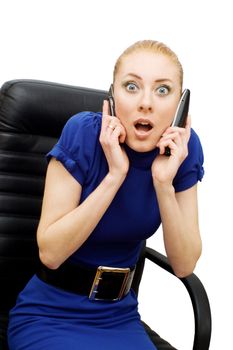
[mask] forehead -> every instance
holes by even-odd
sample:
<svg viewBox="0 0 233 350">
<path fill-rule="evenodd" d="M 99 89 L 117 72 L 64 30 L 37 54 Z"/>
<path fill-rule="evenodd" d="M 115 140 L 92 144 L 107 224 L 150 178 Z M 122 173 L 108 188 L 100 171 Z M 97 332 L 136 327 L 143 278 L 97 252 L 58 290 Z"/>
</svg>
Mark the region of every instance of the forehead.
<svg viewBox="0 0 233 350">
<path fill-rule="evenodd" d="M 171 58 L 161 53 L 157 53 L 146 50 L 141 50 L 129 54 L 122 58 L 117 75 L 121 78 L 130 74 L 134 74 L 138 75 L 144 79 L 150 79 L 154 80 L 159 79 L 169 79 L 173 81 L 179 80 L 179 70 L 177 66 Z"/>
</svg>

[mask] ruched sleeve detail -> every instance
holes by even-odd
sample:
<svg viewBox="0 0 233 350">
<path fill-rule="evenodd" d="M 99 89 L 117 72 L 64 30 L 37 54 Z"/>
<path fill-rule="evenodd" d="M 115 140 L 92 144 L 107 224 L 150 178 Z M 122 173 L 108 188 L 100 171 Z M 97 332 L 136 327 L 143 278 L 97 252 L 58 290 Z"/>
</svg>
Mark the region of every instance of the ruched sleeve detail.
<svg viewBox="0 0 233 350">
<path fill-rule="evenodd" d="M 202 147 L 199 138 L 192 128 L 190 138 L 188 146 L 188 155 L 180 167 L 174 179 L 173 184 L 176 192 L 182 191 L 187 189 L 191 187 L 197 183 L 197 182 L 202 180 L 204 174 L 204 170 L 203 166 L 204 158 Z"/>
<path fill-rule="evenodd" d="M 58 141 L 52 149 L 46 156 L 48 161 L 53 157 L 60 161 L 75 179 L 82 185 L 83 185 L 86 179 L 94 157 L 96 147 L 99 137 L 101 121 L 101 113 L 85 112 L 81 112 L 69 119 L 65 125 Z"/>
</svg>

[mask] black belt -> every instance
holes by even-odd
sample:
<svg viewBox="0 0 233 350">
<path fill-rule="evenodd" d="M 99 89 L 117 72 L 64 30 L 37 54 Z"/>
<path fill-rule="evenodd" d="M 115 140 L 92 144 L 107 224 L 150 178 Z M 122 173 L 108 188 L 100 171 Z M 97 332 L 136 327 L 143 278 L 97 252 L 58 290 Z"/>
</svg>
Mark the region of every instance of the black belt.
<svg viewBox="0 0 233 350">
<path fill-rule="evenodd" d="M 107 300 L 114 301 L 119 300 L 129 292 L 132 282 L 135 269 L 125 268 L 117 268 L 102 266 L 97 267 L 99 268 L 89 268 L 82 266 L 65 262 L 57 270 L 52 270 L 41 264 L 37 272 L 38 277 L 45 282 L 61 289 L 83 295 L 87 295 L 92 300 Z"/>
</svg>

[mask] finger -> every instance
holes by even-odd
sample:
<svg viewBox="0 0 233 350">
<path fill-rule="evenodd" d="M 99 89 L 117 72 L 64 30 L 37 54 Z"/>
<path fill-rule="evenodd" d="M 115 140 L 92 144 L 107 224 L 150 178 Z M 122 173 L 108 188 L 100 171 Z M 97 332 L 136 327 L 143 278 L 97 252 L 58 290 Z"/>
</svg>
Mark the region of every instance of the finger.
<svg viewBox="0 0 233 350">
<path fill-rule="evenodd" d="M 101 132 L 106 132 L 111 121 L 112 120 L 116 118 L 111 116 L 108 113 L 109 104 L 107 100 L 105 100 L 103 101 L 102 114 L 102 121 Z"/>
<path fill-rule="evenodd" d="M 117 126 L 121 125 L 119 121 L 116 117 L 107 116 L 106 121 L 107 119 L 106 128 L 108 129 L 106 129 L 110 134 L 114 131 Z"/>
<path fill-rule="evenodd" d="M 170 139 L 174 140 L 178 140 L 176 139 L 181 138 L 179 139 L 183 138 L 186 134 L 186 133 L 185 129 L 179 130 L 178 128 L 177 132 L 175 129 L 174 131 L 169 133 L 170 134 L 163 134 L 161 139 L 159 140 L 165 141 Z"/>
<path fill-rule="evenodd" d="M 190 115 L 189 115 L 186 121 L 186 123 L 185 127 L 186 133 L 190 133 L 191 125 L 191 119 Z"/>
<path fill-rule="evenodd" d="M 109 102 L 106 100 L 104 100 L 103 103 L 102 112 L 103 116 L 109 115 Z"/>
<path fill-rule="evenodd" d="M 118 125 L 113 129 L 115 130 L 112 130 L 111 137 L 114 141 L 118 140 L 117 141 L 119 144 L 119 139 L 121 135 L 121 127 L 122 126 Z"/>
<path fill-rule="evenodd" d="M 107 137 L 111 137 L 112 134 L 116 127 L 117 126 L 111 125 L 111 120 L 108 120 L 108 123 L 106 124 L 106 128 L 105 130 Z"/>
<path fill-rule="evenodd" d="M 108 115 L 107 111 L 108 109 L 108 101 L 104 100 L 103 102 L 102 111 L 102 130 L 106 127 L 108 118 L 107 119 Z"/>
<path fill-rule="evenodd" d="M 165 154 L 165 151 L 167 147 L 170 149 L 171 153 L 172 154 L 175 149 L 176 147 L 177 149 L 177 146 L 173 140 L 172 139 L 168 139 L 164 142 L 160 142 L 162 143 L 157 144 L 158 149 L 159 147 L 159 152 L 161 155 Z"/>
<path fill-rule="evenodd" d="M 191 128 L 191 115 L 188 115 L 186 122 L 185 129 L 187 127 Z"/>
<path fill-rule="evenodd" d="M 160 154 L 164 154 L 165 148 L 168 147 L 172 150 L 172 149 L 177 148 L 181 149 L 185 143 L 183 140 L 185 138 L 181 136 L 180 132 L 175 131 L 171 133 L 162 137 L 159 141 L 157 145 L 160 149 Z M 184 134 L 184 132 L 181 133 Z"/>
<path fill-rule="evenodd" d="M 186 153 L 187 144 L 189 139 L 189 137 L 186 130 L 183 128 L 182 127 L 182 132 L 180 132 L 174 133 L 173 138 L 172 137 L 173 142 L 177 145 L 180 150 L 184 149 Z"/>
<path fill-rule="evenodd" d="M 170 127 L 166 129 L 166 131 L 161 135 L 164 137 L 169 135 L 175 132 L 181 133 L 179 134 L 185 133 L 185 128 L 174 126 L 176 127 Z"/>
<path fill-rule="evenodd" d="M 186 139 L 188 143 L 190 137 L 191 131 L 191 119 L 190 115 L 189 115 L 186 122 L 185 128 L 186 134 Z"/>
<path fill-rule="evenodd" d="M 125 142 L 126 134 L 125 128 L 119 123 L 120 124 L 115 125 L 114 129 L 108 128 L 110 129 L 106 134 L 109 138 L 109 140 L 117 141 L 118 145 L 119 143 L 123 143 Z"/>
<path fill-rule="evenodd" d="M 167 145 L 167 143 L 171 138 L 172 140 L 171 134 L 163 136 L 162 136 L 158 143 L 157 142 L 157 146 Z"/>
<path fill-rule="evenodd" d="M 124 143 L 126 137 L 126 133 L 125 129 L 122 124 L 118 121 L 117 122 L 115 117 L 112 117 L 115 119 L 111 121 L 110 122 L 107 126 L 105 134 L 108 140 L 111 142 L 111 140 L 117 140 L 118 143 Z"/>
<path fill-rule="evenodd" d="M 126 132 L 125 128 L 121 125 L 121 131 L 120 135 L 119 140 L 120 143 L 124 143 L 126 138 Z"/>
</svg>

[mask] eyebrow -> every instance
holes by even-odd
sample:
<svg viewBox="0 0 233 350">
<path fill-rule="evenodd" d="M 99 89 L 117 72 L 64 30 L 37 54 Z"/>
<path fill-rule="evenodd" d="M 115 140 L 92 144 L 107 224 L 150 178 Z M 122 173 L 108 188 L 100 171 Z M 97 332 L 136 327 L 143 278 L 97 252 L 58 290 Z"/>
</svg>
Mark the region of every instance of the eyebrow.
<svg viewBox="0 0 233 350">
<path fill-rule="evenodd" d="M 168 78 L 159 78 L 161 79 L 156 79 L 155 82 L 159 82 L 157 83 L 168 81 L 168 82 L 172 82 L 172 80 Z M 134 73 L 129 73 L 123 78 L 126 78 L 128 76 L 132 76 L 140 80 L 142 80 L 142 78 L 136 74 Z"/>
</svg>

